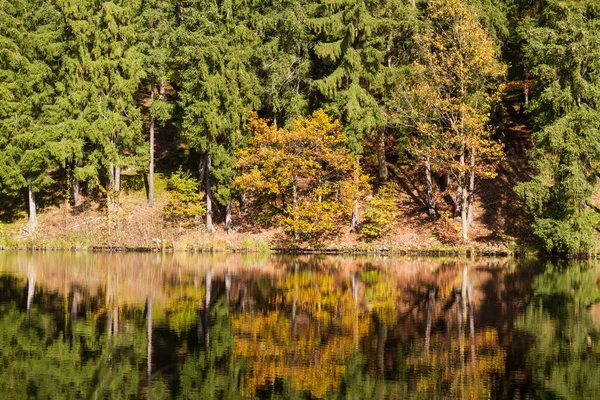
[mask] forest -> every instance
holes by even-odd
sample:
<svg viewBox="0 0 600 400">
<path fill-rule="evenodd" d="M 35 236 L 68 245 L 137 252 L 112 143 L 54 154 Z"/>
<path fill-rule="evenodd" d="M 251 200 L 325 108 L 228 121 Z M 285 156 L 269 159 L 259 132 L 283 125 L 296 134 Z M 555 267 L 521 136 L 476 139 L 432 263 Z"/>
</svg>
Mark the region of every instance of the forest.
<svg viewBox="0 0 600 400">
<path fill-rule="evenodd" d="M 110 246 L 119 244 L 119 235 L 136 236 L 151 244 L 197 232 L 204 234 L 277 230 L 285 243 L 318 245 L 326 240 L 386 243 L 408 237 L 456 245 L 527 242 L 550 254 L 594 253 L 597 249 L 600 203 L 596 193 L 600 162 L 600 2 L 594 0 L 4 0 L 0 1 L 0 232 L 3 242 L 29 240 L 54 228 L 86 239 L 99 234 Z"/>
</svg>

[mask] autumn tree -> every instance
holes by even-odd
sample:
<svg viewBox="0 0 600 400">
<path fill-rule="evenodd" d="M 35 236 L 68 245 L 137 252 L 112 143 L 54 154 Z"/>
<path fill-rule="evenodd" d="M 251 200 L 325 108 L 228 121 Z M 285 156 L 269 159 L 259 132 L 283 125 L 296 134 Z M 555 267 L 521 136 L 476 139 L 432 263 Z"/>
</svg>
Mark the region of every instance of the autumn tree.
<svg viewBox="0 0 600 400">
<path fill-rule="evenodd" d="M 352 153 L 345 145 L 346 139 L 340 122 L 331 118 L 323 110 L 318 110 L 309 118 L 296 119 L 290 129 L 279 128 L 252 114 L 246 128 L 252 134 L 248 148 L 238 151 L 238 167 L 244 172 L 234 181 L 238 187 L 253 192 L 256 198 L 261 198 L 268 201 L 271 207 L 280 212 L 283 218 L 281 222 L 285 229 L 297 239 L 301 237 L 308 238 L 337 231 L 342 220 L 350 215 L 354 202 L 366 185 L 365 177 L 361 176 L 357 185 L 355 177 L 355 159 Z"/>
<path fill-rule="evenodd" d="M 472 224 L 476 177 L 494 177 L 495 164 L 500 158 L 502 153 L 500 145 L 492 140 L 488 120 L 488 113 L 494 99 L 493 94 L 497 89 L 505 67 L 498 61 L 495 48 L 486 31 L 482 28 L 472 10 L 459 0 L 436 0 L 429 2 L 426 13 L 427 28 L 420 38 L 423 46 L 421 59 L 415 64 L 416 78 L 410 95 L 412 99 L 408 118 L 412 121 L 418 141 L 415 147 L 417 154 L 425 163 L 429 208 L 434 207 L 431 183 L 431 168 L 443 169 L 454 176 L 456 183 L 456 209 L 460 213 L 463 239 L 468 240 L 468 226 Z"/>
</svg>

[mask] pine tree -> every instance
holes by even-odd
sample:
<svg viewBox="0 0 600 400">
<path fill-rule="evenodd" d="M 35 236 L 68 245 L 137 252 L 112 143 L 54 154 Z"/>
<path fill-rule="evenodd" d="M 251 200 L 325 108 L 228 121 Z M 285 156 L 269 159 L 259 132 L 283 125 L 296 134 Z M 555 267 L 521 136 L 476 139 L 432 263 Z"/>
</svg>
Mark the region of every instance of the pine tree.
<svg viewBox="0 0 600 400">
<path fill-rule="evenodd" d="M 2 2 L 0 6 L 0 42 L 3 46 L 0 50 L 0 165 L 0 186 L 3 192 L 9 194 L 18 194 L 26 187 L 29 206 L 29 220 L 25 231 L 33 232 L 37 226 L 36 193 L 54 181 L 49 173 L 55 165 L 54 150 L 60 139 L 55 130 L 51 129 L 51 107 L 55 93 L 56 66 L 61 53 L 57 38 L 62 28 L 60 15 L 53 4 L 41 1 L 26 1 L 15 0 Z"/>
<path fill-rule="evenodd" d="M 595 190 L 600 163 L 600 49 L 600 4 L 594 0 L 572 1 L 542 0 L 529 18 L 522 22 L 520 29 L 526 44 L 523 49 L 525 64 L 535 82 L 532 99 L 528 107 L 528 113 L 534 118 L 535 130 L 533 138 L 535 147 L 531 154 L 531 163 L 537 173 L 531 181 L 518 186 L 518 191 L 525 200 L 535 219 L 534 226 L 535 233 L 543 240 L 546 250 L 561 253 L 574 253 L 588 251 L 595 247 L 594 230 L 599 221 L 596 208 L 591 204 L 591 197 Z"/>
<path fill-rule="evenodd" d="M 181 125 L 182 131 L 188 142 L 201 156 L 199 168 L 200 181 L 204 183 L 206 198 L 206 228 L 208 232 L 214 232 L 213 215 L 213 201 L 230 211 L 231 191 L 235 162 L 234 152 L 241 139 L 241 129 L 248 112 L 259 107 L 260 86 L 251 61 L 258 41 L 256 32 L 248 28 L 248 4 L 242 1 L 220 2 L 212 0 L 204 0 L 184 5 L 181 11 L 182 22 L 178 31 L 179 49 L 178 60 L 181 70 L 180 106 L 183 110 Z"/>
</svg>

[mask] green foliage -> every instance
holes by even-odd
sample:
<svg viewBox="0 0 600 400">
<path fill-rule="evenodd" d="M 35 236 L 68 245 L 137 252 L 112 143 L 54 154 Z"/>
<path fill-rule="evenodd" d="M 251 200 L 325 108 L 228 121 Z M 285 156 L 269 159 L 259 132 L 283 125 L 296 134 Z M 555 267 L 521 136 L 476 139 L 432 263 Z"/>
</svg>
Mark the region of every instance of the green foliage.
<svg viewBox="0 0 600 400">
<path fill-rule="evenodd" d="M 391 233 L 391 229 L 397 222 L 400 213 L 397 207 L 397 201 L 399 192 L 396 184 L 390 182 L 381 187 L 377 193 L 369 201 L 365 207 L 364 216 L 365 220 L 360 228 L 360 232 L 371 238 L 384 237 Z"/>
<path fill-rule="evenodd" d="M 205 206 L 200 197 L 198 190 L 198 184 L 196 180 L 192 178 L 190 172 L 179 171 L 172 175 L 167 184 L 167 188 L 169 201 L 164 207 L 163 211 L 165 218 L 182 226 L 187 226 L 193 224 L 199 220 L 205 212 Z"/>
<path fill-rule="evenodd" d="M 526 202 L 535 219 L 534 226 L 535 232 L 543 241 L 547 251 L 559 253 L 575 253 L 593 250 L 596 246 L 594 230 L 599 221 L 597 213 L 589 204 L 596 187 L 600 163 L 600 95 L 600 39 L 597 34 L 600 24 L 600 7 L 596 1 L 564 1 L 546 0 L 541 2 L 533 15 L 522 22 L 520 32 L 525 43 L 523 50 L 526 65 L 536 80 L 535 95 L 527 111 L 534 117 L 536 131 L 533 137 L 535 146 L 531 153 L 531 163 L 536 173 L 532 180 L 517 187 L 518 192 Z"/>
</svg>

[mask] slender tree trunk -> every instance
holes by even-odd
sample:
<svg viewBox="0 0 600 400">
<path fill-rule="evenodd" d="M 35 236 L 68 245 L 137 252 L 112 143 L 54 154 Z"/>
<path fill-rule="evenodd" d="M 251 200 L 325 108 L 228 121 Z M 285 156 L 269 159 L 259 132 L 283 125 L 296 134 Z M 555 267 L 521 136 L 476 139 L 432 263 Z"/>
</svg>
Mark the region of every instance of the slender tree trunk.
<svg viewBox="0 0 600 400">
<path fill-rule="evenodd" d="M 150 143 L 149 152 L 150 160 L 149 164 L 148 187 L 148 203 L 149 207 L 154 207 L 154 154 L 155 142 L 154 144 L 155 136 L 155 118 L 151 113 L 150 118 L 150 135 L 149 139 Z M 154 101 L 154 96 L 155 88 L 154 79 L 152 79 L 151 84 L 151 106 Z"/>
<path fill-rule="evenodd" d="M 114 188 L 115 192 L 120 192 L 121 188 L 121 167 L 117 166 L 115 166 Z"/>
<path fill-rule="evenodd" d="M 225 230 L 228 234 L 233 227 L 232 216 L 231 204 L 231 201 L 227 204 L 226 208 L 225 217 Z"/>
<path fill-rule="evenodd" d="M 213 206 L 212 202 L 213 200 L 210 180 L 211 176 L 211 158 L 209 153 L 206 156 L 206 231 L 212 234 L 215 230 L 213 223 Z"/>
<path fill-rule="evenodd" d="M 247 211 L 247 198 L 245 190 L 244 192 L 243 190 L 240 196 L 240 210 L 242 213 L 246 213 Z"/>
<path fill-rule="evenodd" d="M 467 221 L 469 226 L 473 226 L 473 206 L 474 198 L 475 176 L 475 151 L 474 147 L 471 151 L 470 170 L 469 184 L 468 197 L 467 201 L 468 205 Z"/>
<path fill-rule="evenodd" d="M 352 211 L 350 232 L 358 232 L 360 223 L 359 216 L 359 206 L 358 193 L 355 199 L 355 203 Z M 356 160 L 355 175 L 355 184 L 357 193 L 359 189 L 359 160 L 357 156 Z"/>
<path fill-rule="evenodd" d="M 113 162 L 110 162 L 109 167 L 109 182 L 111 189 L 111 191 L 114 187 L 115 183 L 115 167 Z"/>
<path fill-rule="evenodd" d="M 378 132 L 378 140 L 377 153 L 379 173 L 379 177 L 380 183 L 387 181 L 388 177 L 388 171 L 386 161 L 385 133 L 385 128 L 380 128 Z"/>
<path fill-rule="evenodd" d="M 465 172 L 464 174 L 465 166 L 465 147 L 463 142 L 462 150 L 460 157 L 460 164 L 461 170 L 459 176 L 459 188 L 461 191 L 461 205 L 460 209 L 462 232 L 462 237 L 466 242 L 468 239 L 468 229 L 467 212 L 467 208 L 464 203 L 467 197 L 467 189 L 465 179 Z M 457 200 L 457 206 L 458 204 L 458 198 Z"/>
<path fill-rule="evenodd" d="M 428 155 L 425 162 L 426 181 L 427 193 L 427 199 L 428 213 L 430 216 L 434 216 L 436 212 L 435 209 L 435 200 L 433 194 L 433 189 L 432 178 L 430 158 Z"/>
<path fill-rule="evenodd" d="M 72 203 L 74 206 L 78 206 L 80 204 L 81 200 L 81 185 L 79 179 L 73 175 L 71 181 L 71 195 Z"/>
<path fill-rule="evenodd" d="M 37 219 L 36 200 L 31 181 L 30 181 L 28 185 L 28 196 L 29 214 L 29 218 L 27 226 L 28 230 L 33 233 L 37 227 L 38 223 Z"/>
<path fill-rule="evenodd" d="M 456 198 L 455 205 L 454 216 L 456 217 L 460 216 L 462 211 L 463 205 L 463 185 L 462 178 L 459 173 L 459 175 L 457 183 Z"/>
<path fill-rule="evenodd" d="M 199 175 L 200 191 L 204 182 L 205 184 L 206 174 L 207 161 L 208 157 L 207 154 L 202 154 L 200 158 L 198 172 L 199 170 Z"/>
</svg>

